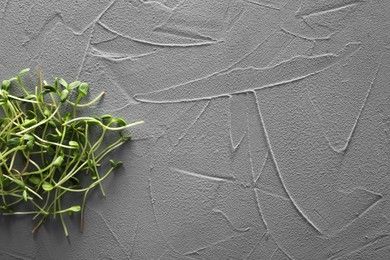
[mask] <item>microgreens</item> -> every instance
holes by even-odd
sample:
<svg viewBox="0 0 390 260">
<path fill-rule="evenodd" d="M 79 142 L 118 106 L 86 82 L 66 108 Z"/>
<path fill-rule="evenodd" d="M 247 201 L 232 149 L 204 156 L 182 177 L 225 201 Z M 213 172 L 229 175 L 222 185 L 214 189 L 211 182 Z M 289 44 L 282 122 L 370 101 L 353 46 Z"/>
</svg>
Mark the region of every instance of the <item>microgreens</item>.
<svg viewBox="0 0 390 260">
<path fill-rule="evenodd" d="M 80 212 L 81 220 L 81 231 L 83 230 L 84 214 L 86 199 L 89 191 L 98 185 L 103 195 L 105 195 L 102 183 L 117 167 L 121 166 L 124 162 L 105 159 L 107 155 L 132 137 L 128 135 L 124 135 L 122 131 L 130 127 L 143 123 L 143 121 L 128 124 L 122 119 L 106 114 L 100 117 L 94 116 L 77 116 L 78 108 L 87 107 L 99 101 L 104 94 L 103 92 L 90 102 L 82 104 L 78 103 L 89 94 L 89 86 L 86 82 L 75 81 L 69 84 L 63 78 L 54 78 L 53 84 L 48 84 L 43 80 L 39 69 L 37 69 L 39 83 L 32 91 L 28 91 L 23 84 L 21 78 L 30 69 L 24 69 L 16 77 L 2 81 L 0 92 L 0 141 L 0 210 L 5 215 L 33 215 L 33 220 L 40 218 L 32 230 L 33 234 L 47 218 L 59 216 L 66 236 L 69 236 L 63 214 L 71 215 L 76 212 Z M 78 205 L 63 208 L 64 199 L 71 193 L 83 193 L 83 198 Z M 106 146 L 107 132 L 118 131 L 119 137 Z M 105 174 L 101 174 L 103 163 L 109 167 Z M 23 95 L 14 94 L 19 92 Z M 19 85 L 19 90 L 15 89 Z"/>
</svg>

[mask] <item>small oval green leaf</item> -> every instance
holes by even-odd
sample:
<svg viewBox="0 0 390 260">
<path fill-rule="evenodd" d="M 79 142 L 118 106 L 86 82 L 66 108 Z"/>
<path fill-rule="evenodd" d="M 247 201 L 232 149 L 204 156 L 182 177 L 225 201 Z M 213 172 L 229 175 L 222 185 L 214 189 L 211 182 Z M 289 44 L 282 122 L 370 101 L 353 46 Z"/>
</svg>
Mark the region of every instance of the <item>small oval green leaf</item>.
<svg viewBox="0 0 390 260">
<path fill-rule="evenodd" d="M 53 166 L 58 167 L 60 167 L 62 164 L 64 160 L 63 156 L 58 156 L 53 162 Z"/>
<path fill-rule="evenodd" d="M 6 143 L 6 146 L 11 149 L 16 147 L 20 145 L 21 143 L 21 142 L 20 138 L 17 137 L 9 139 Z"/>
<path fill-rule="evenodd" d="M 42 180 L 38 177 L 36 176 L 32 176 L 27 180 L 33 184 L 38 185 L 41 181 Z"/>
<path fill-rule="evenodd" d="M 79 87 L 79 85 L 82 83 L 79 81 L 75 81 L 71 83 L 68 85 L 69 90 L 70 89 L 73 89 Z"/>
<path fill-rule="evenodd" d="M 79 95 L 83 96 L 87 96 L 89 88 L 89 87 L 88 83 L 87 83 L 84 82 L 80 84 L 78 88 L 78 91 Z"/>
<path fill-rule="evenodd" d="M 23 190 L 23 193 L 22 193 L 24 201 L 27 202 L 28 201 L 28 197 L 27 190 Z"/>
<path fill-rule="evenodd" d="M 68 85 L 68 84 L 63 78 L 59 78 L 59 81 L 58 81 L 62 86 L 67 87 Z"/>
<path fill-rule="evenodd" d="M 69 141 L 69 146 L 76 148 L 79 148 L 79 143 L 75 141 Z"/>
<path fill-rule="evenodd" d="M 30 71 L 30 69 L 28 68 L 24 69 L 23 70 L 19 72 L 18 76 L 19 78 L 26 73 Z"/>
<path fill-rule="evenodd" d="M 61 93 L 60 97 L 60 101 L 63 103 L 66 101 L 69 95 L 69 91 L 66 89 L 64 89 Z"/>
<path fill-rule="evenodd" d="M 9 80 L 3 80 L 2 82 L 1 89 L 6 90 L 8 90 L 11 84 L 11 81 Z"/>
<path fill-rule="evenodd" d="M 47 191 L 51 191 L 54 187 L 53 185 L 48 182 L 45 181 L 42 185 L 43 190 Z"/>
</svg>

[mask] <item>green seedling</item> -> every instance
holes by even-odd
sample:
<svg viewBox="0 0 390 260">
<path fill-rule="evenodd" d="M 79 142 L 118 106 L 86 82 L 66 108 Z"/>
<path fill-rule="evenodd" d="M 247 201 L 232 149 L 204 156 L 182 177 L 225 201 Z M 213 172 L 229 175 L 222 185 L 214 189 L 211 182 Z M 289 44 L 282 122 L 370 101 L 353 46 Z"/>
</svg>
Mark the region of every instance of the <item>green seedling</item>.
<svg viewBox="0 0 390 260">
<path fill-rule="evenodd" d="M 89 191 L 98 186 L 103 195 L 105 195 L 102 183 L 116 168 L 124 163 L 107 158 L 110 153 L 130 139 L 131 135 L 124 135 L 123 131 L 130 127 L 143 123 L 143 121 L 128 124 L 122 119 L 106 114 L 100 117 L 92 116 L 78 116 L 79 108 L 87 107 L 99 101 L 104 94 L 102 93 L 88 103 L 79 103 L 89 94 L 89 86 L 86 82 L 75 81 L 69 84 L 63 78 L 55 78 L 52 84 L 47 84 L 42 78 L 39 69 L 37 69 L 39 84 L 33 89 L 29 91 L 22 83 L 22 76 L 30 70 L 25 68 L 15 77 L 1 82 L 0 95 L 0 211 L 4 215 L 33 215 L 34 220 L 39 219 L 32 230 L 33 234 L 47 218 L 59 216 L 65 235 L 69 236 L 63 214 L 72 215 L 80 211 L 81 223 L 81 232 L 83 228 L 85 205 Z M 78 205 L 62 208 L 69 194 L 83 193 L 83 198 Z M 114 131 L 118 133 L 118 138 L 107 144 L 107 133 Z M 107 165 L 106 172 L 102 174 L 103 165 Z"/>
</svg>

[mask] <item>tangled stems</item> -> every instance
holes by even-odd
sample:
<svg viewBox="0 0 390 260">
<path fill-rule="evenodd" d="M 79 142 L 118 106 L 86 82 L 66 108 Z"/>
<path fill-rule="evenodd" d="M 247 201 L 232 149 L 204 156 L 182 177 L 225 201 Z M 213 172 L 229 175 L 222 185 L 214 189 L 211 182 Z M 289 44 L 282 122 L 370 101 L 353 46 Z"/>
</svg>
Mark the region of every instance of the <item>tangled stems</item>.
<svg viewBox="0 0 390 260">
<path fill-rule="evenodd" d="M 98 186 L 103 195 L 105 195 L 102 183 L 122 162 L 116 162 L 106 158 L 108 154 L 129 140 L 131 136 L 122 134 L 124 129 L 143 123 L 143 121 L 127 124 L 122 118 L 115 118 L 110 115 L 77 117 L 78 108 L 87 107 L 99 101 L 104 94 L 103 92 L 90 102 L 78 103 L 88 95 L 89 87 L 87 83 L 76 81 L 69 84 L 62 78 L 55 78 L 52 85 L 48 85 L 42 78 L 38 68 L 38 74 L 39 84 L 30 93 L 24 86 L 21 79 L 22 75 L 30 70 L 26 69 L 20 72 L 18 76 L 2 82 L 0 92 L 1 117 L 0 122 L 0 209 L 4 215 L 33 215 L 33 219 L 40 219 L 32 230 L 33 234 L 47 218 L 59 216 L 66 236 L 69 236 L 63 214 L 71 215 L 75 212 L 81 212 L 81 231 L 83 227 L 83 219 L 85 204 L 89 191 Z M 69 194 L 83 193 L 83 198 L 78 205 L 63 207 Z M 106 137 L 109 132 L 119 132 L 119 137 L 110 144 L 106 145 Z M 101 174 L 103 166 L 108 163 L 110 167 L 105 173 Z M 22 95 L 12 94 L 10 92 L 18 93 L 17 86 Z"/>
</svg>

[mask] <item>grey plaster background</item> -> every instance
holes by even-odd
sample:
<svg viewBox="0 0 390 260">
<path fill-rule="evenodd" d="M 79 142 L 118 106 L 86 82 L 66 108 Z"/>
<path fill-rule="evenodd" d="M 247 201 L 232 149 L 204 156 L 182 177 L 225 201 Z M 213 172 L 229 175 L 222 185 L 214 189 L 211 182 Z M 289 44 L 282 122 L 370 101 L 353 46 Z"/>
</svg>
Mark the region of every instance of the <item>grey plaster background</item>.
<svg viewBox="0 0 390 260">
<path fill-rule="evenodd" d="M 86 227 L 83 235 L 78 232 L 78 220 L 69 220 L 70 240 L 65 239 L 58 223 L 46 223 L 35 236 L 31 235 L 32 221 L 28 218 L 0 217 L 0 259 L 256 259 L 390 259 L 390 168 L 390 2 L 384 0 L 91 0 L 0 0 L 0 79 L 14 76 L 22 68 L 40 66 L 46 78 L 61 76 L 70 81 L 77 78 L 91 83 L 92 95 L 106 90 L 105 100 L 94 109 L 96 113 L 112 112 L 125 117 L 128 122 L 144 119 L 146 123 L 133 129 L 134 141 L 119 152 L 118 156 L 126 162 L 124 168 L 105 183 L 107 198 L 102 198 L 97 192 L 90 197 L 86 214 Z"/>
</svg>

